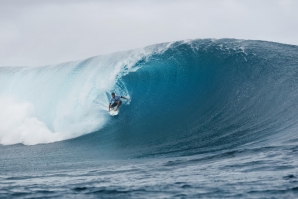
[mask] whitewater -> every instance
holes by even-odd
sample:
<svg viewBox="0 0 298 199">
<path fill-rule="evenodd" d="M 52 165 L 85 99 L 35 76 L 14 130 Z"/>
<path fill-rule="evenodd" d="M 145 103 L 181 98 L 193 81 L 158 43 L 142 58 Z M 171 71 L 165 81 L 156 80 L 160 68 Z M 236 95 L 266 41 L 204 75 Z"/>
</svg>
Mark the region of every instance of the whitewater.
<svg viewBox="0 0 298 199">
<path fill-rule="evenodd" d="M 298 198 L 298 133 L 298 46 L 264 41 L 225 39 L 197 39 L 158 44 L 138 49 L 97 56 L 82 60 L 52 65 L 36 67 L 0 67 L 0 197 L 44 198 L 169 198 Z M 129 97 L 131 101 L 124 101 L 118 116 L 111 117 L 107 111 L 111 92 Z"/>
</svg>

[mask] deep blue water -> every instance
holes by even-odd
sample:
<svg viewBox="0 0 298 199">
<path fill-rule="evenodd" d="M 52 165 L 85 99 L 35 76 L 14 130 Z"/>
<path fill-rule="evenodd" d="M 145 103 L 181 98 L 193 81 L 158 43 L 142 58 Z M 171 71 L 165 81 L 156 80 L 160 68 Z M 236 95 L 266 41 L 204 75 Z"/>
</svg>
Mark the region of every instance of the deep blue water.
<svg viewBox="0 0 298 199">
<path fill-rule="evenodd" d="M 0 67 L 0 174 L 0 198 L 18 197 L 23 198 L 273 198 L 298 198 L 298 46 L 270 42 L 228 39 L 212 40 L 205 39 L 159 44 L 135 50 L 94 57 L 85 60 L 40 67 Z M 112 91 L 131 98 L 129 102 L 124 101 L 118 116 L 113 117 L 108 114 L 107 109 L 109 95 Z"/>
</svg>

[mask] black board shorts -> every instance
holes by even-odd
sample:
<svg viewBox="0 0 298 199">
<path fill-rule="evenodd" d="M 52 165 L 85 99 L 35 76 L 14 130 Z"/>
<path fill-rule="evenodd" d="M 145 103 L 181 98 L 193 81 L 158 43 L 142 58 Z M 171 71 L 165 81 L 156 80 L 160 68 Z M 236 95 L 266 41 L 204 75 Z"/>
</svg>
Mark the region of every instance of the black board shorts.
<svg viewBox="0 0 298 199">
<path fill-rule="evenodd" d="M 111 106 L 111 108 L 113 108 L 118 105 L 118 102 L 114 102 Z M 122 103 L 121 99 L 120 101 L 119 99 L 120 103 L 119 105 L 123 104 Z"/>
</svg>

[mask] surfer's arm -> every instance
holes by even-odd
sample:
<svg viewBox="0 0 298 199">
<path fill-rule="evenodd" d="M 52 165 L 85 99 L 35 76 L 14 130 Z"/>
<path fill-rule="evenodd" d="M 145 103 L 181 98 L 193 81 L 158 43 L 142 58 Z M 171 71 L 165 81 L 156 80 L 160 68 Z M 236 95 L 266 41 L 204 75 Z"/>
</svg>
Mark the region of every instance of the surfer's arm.
<svg viewBox="0 0 298 199">
<path fill-rule="evenodd" d="M 123 96 L 120 97 L 127 100 L 128 100 L 130 99 Z"/>
<path fill-rule="evenodd" d="M 111 97 L 109 105 L 109 110 L 108 110 L 109 112 L 112 104 L 113 99 Z"/>
<path fill-rule="evenodd" d="M 112 104 L 112 100 L 111 98 L 109 105 L 109 110 L 108 110 L 109 112 Z"/>
</svg>

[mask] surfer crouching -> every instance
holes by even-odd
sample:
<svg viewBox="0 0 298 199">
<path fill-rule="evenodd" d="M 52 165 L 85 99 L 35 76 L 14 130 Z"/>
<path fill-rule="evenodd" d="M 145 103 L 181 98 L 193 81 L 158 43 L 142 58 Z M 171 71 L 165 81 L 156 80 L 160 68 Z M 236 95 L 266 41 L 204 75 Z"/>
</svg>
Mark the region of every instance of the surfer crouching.
<svg viewBox="0 0 298 199">
<path fill-rule="evenodd" d="M 117 108 L 113 110 L 116 111 L 117 111 L 119 107 L 122 103 L 122 101 L 120 99 L 122 98 L 128 100 L 129 100 L 129 99 L 123 96 L 116 96 L 114 92 L 112 93 L 111 94 L 112 98 L 110 99 L 109 110 L 110 112 L 110 109 L 115 107 Z"/>
</svg>

